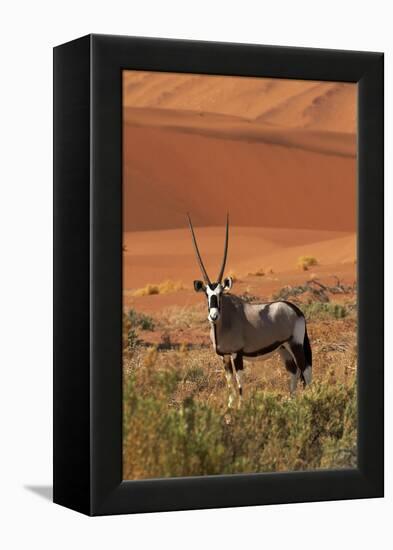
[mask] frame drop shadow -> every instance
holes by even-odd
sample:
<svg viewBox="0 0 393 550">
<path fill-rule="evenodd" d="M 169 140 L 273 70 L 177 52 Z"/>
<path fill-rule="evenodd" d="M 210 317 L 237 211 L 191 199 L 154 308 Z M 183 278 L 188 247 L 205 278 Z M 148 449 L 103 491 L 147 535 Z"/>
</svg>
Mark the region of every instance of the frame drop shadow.
<svg viewBox="0 0 393 550">
<path fill-rule="evenodd" d="M 25 489 L 34 493 L 38 495 L 46 500 L 48 500 L 52 501 L 53 499 L 53 487 L 50 485 L 24 485 Z"/>
</svg>

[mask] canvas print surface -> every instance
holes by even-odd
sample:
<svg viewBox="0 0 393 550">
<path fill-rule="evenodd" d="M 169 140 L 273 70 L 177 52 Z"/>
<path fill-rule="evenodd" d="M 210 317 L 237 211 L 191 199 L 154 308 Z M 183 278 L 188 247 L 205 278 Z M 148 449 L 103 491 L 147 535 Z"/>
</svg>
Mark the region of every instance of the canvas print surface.
<svg viewBox="0 0 393 550">
<path fill-rule="evenodd" d="M 356 193 L 356 84 L 330 82 L 133 71 L 123 72 L 123 479 L 133 479 L 288 471 L 355 467 L 357 458 L 356 393 L 357 346 Z"/>
</svg>

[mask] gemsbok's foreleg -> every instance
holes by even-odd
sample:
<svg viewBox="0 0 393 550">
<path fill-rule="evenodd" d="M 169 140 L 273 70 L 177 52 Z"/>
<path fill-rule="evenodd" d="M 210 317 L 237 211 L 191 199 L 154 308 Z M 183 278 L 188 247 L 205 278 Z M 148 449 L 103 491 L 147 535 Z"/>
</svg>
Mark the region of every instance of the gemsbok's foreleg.
<svg viewBox="0 0 393 550">
<path fill-rule="evenodd" d="M 227 409 L 231 409 L 233 404 L 234 398 L 234 391 L 235 391 L 233 378 L 233 374 L 232 361 L 231 356 L 227 355 L 223 357 L 224 368 L 227 384 L 228 394 L 228 398 Z"/>
<path fill-rule="evenodd" d="M 237 353 L 234 357 L 232 354 L 231 358 L 232 366 L 236 381 L 238 392 L 238 407 L 240 410 L 242 403 L 242 398 L 243 392 L 242 385 L 243 363 L 243 358 L 241 354 Z"/>
</svg>

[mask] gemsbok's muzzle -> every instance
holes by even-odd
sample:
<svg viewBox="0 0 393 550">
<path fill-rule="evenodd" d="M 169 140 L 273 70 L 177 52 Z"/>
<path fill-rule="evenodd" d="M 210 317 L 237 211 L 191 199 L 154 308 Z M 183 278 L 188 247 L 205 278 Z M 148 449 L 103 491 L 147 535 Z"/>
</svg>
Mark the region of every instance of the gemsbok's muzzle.
<svg viewBox="0 0 393 550">
<path fill-rule="evenodd" d="M 218 320 L 219 316 L 219 312 L 218 299 L 216 295 L 214 295 L 210 297 L 209 302 L 209 312 L 208 317 L 209 321 L 214 322 Z"/>
</svg>

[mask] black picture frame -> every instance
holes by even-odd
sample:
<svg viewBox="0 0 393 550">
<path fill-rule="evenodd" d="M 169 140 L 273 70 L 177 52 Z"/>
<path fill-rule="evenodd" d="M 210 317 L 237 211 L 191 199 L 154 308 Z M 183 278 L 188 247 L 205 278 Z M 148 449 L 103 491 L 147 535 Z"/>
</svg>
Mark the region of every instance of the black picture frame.
<svg viewBox="0 0 393 550">
<path fill-rule="evenodd" d="M 383 62 L 383 53 L 378 53 L 97 35 L 89 35 L 54 48 L 54 502 L 89 515 L 96 515 L 377 497 L 383 496 L 384 470 L 383 431 Z M 358 351 L 358 468 L 349 470 L 332 470 L 122 481 L 122 364 L 121 345 L 122 323 L 122 93 L 121 74 L 123 69 L 353 82 L 358 83 Z"/>
</svg>

